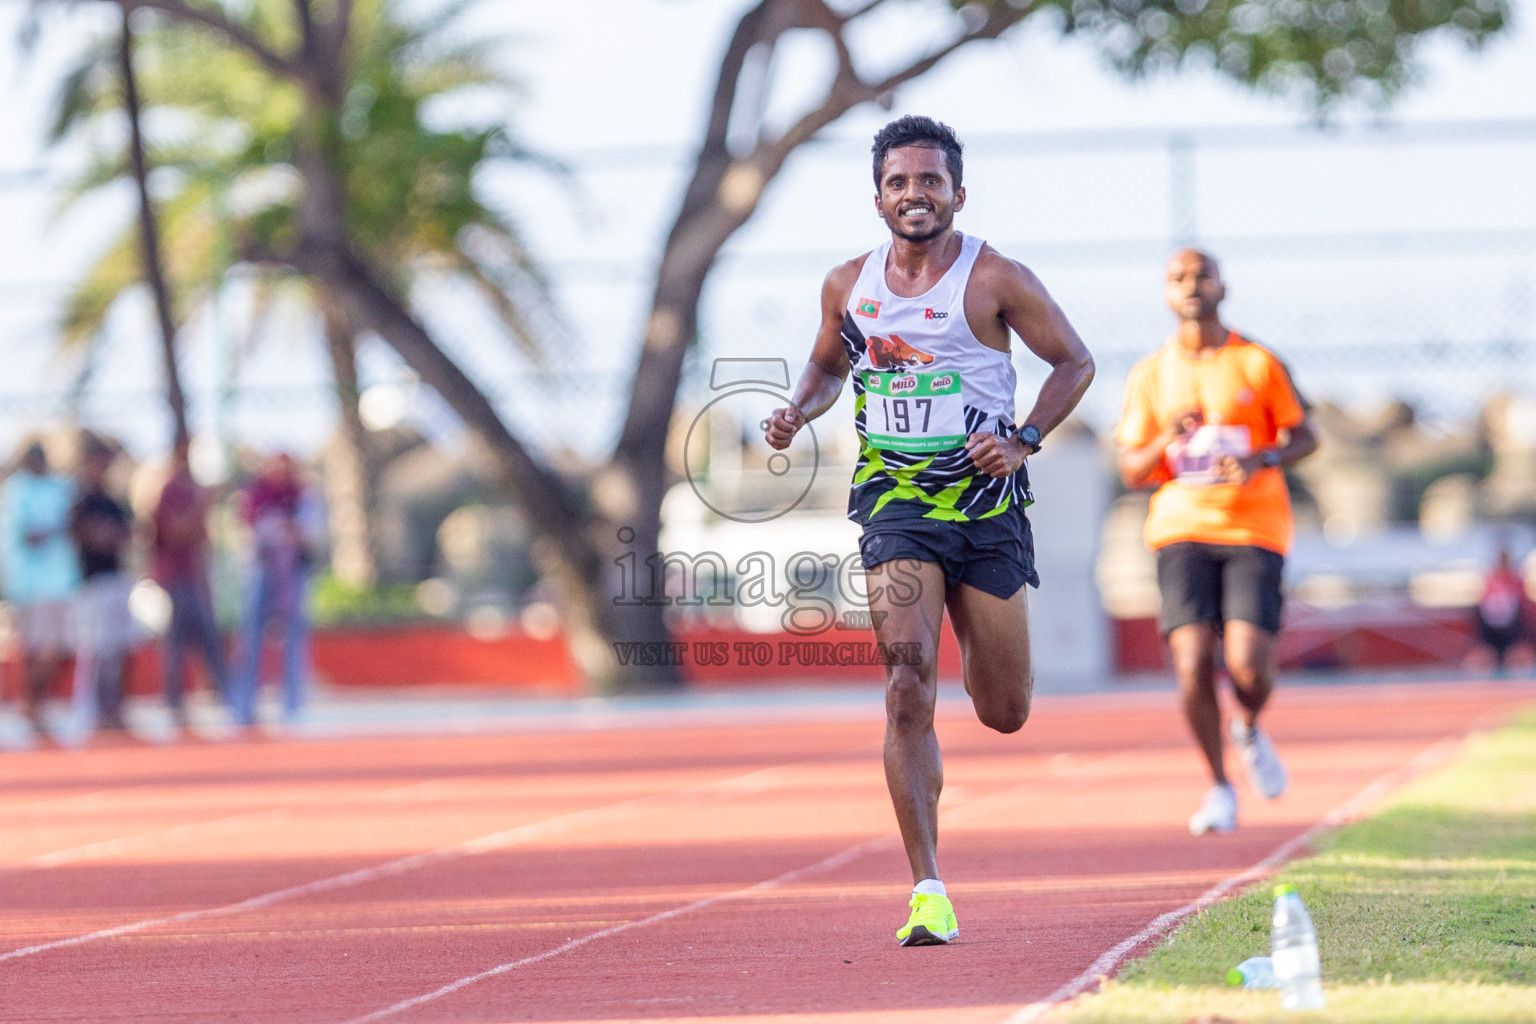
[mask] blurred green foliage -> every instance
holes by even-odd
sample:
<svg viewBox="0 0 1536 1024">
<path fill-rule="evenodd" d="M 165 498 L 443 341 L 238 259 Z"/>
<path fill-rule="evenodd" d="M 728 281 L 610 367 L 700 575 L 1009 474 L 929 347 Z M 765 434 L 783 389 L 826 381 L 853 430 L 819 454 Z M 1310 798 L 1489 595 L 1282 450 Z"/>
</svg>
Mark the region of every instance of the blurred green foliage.
<svg viewBox="0 0 1536 1024">
<path fill-rule="evenodd" d="M 359 0 L 353 5 L 346 96 L 323 130 L 344 186 L 347 229 L 360 251 L 389 276 L 402 295 L 423 274 L 451 275 L 470 282 L 522 349 L 538 354 L 528 310 L 547 306 L 544 284 L 511 219 L 476 196 L 475 179 L 490 158 L 534 159 L 501 124 L 515 85 L 492 59 L 503 40 L 467 37 L 456 24 L 471 2 L 443 3 L 416 17 L 389 0 Z M 298 133 L 305 130 L 306 101 L 296 84 L 275 78 L 251 56 L 199 27 L 144 11 L 136 25 L 136 57 L 150 140 L 150 159 L 177 319 L 183 322 L 251 252 L 282 252 L 297 238 L 303 187 L 294 159 Z M 66 204 L 125 179 L 130 173 L 119 129 L 122 105 L 115 36 L 104 36 L 83 50 L 58 89 L 50 132 L 54 141 L 84 144 L 95 156 L 90 167 L 66 192 Z M 71 290 L 61 326 L 65 344 L 90 344 L 120 293 L 140 282 L 134 225 L 129 224 Z M 276 47 L 291 49 L 294 37 L 290 0 L 256 0 L 226 7 L 223 14 Z M 313 300 L 307 285 L 286 271 L 260 267 L 251 335 L 281 296 Z M 476 124 L 453 124 L 442 101 L 477 92 L 501 99 Z"/>
<path fill-rule="evenodd" d="M 415 585 L 401 584 L 361 586 L 345 583 L 327 571 L 315 580 L 310 599 L 311 616 L 314 625 L 320 627 L 355 625 L 383 625 L 403 622 L 432 620 L 419 603 Z"/>
<path fill-rule="evenodd" d="M 1414 50 L 1421 36 L 1443 30 L 1476 47 L 1507 26 L 1510 10 L 1506 0 L 1047 0 L 1033 5 L 1019 0 L 984 0 L 979 7 L 1049 11 L 1064 35 L 1092 35 L 1111 65 L 1132 76 L 1181 67 L 1207 68 L 1258 90 L 1303 96 L 1322 110 L 1343 96 L 1386 101 L 1414 79 Z M 956 9 L 979 6 L 975 0 L 949 0 Z"/>
</svg>

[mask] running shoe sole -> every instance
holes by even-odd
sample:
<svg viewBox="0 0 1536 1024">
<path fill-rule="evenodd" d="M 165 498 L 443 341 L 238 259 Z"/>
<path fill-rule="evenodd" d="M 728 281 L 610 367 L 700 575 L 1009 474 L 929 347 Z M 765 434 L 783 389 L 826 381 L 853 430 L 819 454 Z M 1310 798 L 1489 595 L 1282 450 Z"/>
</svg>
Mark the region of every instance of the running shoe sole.
<svg viewBox="0 0 1536 1024">
<path fill-rule="evenodd" d="M 939 945 L 947 944 L 958 936 L 958 928 L 947 933 L 932 933 L 925 926 L 916 925 L 905 939 L 900 941 L 900 945 L 904 947 Z"/>
<path fill-rule="evenodd" d="M 1224 827 L 1204 822 L 1199 823 L 1191 822 L 1189 826 L 1191 834 L 1195 836 L 1201 836 L 1209 833 L 1224 834 L 1235 832 L 1237 829 L 1236 825 Z"/>
</svg>

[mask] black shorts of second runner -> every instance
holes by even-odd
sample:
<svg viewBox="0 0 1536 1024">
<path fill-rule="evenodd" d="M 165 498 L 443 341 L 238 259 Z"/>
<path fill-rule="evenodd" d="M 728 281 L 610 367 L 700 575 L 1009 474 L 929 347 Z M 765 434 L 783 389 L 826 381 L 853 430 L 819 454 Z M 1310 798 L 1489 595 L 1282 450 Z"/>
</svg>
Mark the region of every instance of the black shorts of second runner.
<svg viewBox="0 0 1536 1024">
<path fill-rule="evenodd" d="M 905 559 L 937 563 L 943 569 L 947 587 L 963 583 L 1005 600 L 1026 584 L 1039 588 L 1040 580 L 1035 568 L 1031 526 L 1022 508 L 1015 504 L 1003 513 L 985 519 L 958 522 L 911 517 L 876 520 L 865 526 L 860 542 L 862 560 L 866 570 L 889 561 Z"/>
<path fill-rule="evenodd" d="M 1283 555 L 1257 546 L 1207 544 L 1194 542 L 1178 542 L 1157 550 L 1158 579 L 1161 593 L 1160 630 L 1164 636 L 1183 626 L 1204 621 L 1219 628 L 1225 621 L 1236 620 L 1252 623 L 1272 633 L 1278 632 L 1281 620 Z"/>
</svg>

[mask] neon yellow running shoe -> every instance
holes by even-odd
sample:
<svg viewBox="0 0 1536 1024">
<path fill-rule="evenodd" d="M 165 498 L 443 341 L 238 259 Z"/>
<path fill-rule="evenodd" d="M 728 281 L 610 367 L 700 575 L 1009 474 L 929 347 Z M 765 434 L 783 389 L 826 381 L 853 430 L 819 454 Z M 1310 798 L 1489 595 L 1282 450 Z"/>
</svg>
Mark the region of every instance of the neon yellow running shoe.
<svg viewBox="0 0 1536 1024">
<path fill-rule="evenodd" d="M 910 903 L 912 912 L 907 924 L 895 934 L 901 946 L 914 946 L 946 944 L 958 937 L 958 926 L 951 902 L 946 896 L 926 893 L 913 893 Z"/>
</svg>

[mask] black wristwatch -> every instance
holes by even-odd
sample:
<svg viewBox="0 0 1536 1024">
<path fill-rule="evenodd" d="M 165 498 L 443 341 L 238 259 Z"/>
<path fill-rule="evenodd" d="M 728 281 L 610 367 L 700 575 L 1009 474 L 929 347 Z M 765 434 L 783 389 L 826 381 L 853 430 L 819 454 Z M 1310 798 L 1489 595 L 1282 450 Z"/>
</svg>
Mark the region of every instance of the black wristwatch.
<svg viewBox="0 0 1536 1024">
<path fill-rule="evenodd" d="M 1041 449 L 1042 434 L 1038 427 L 1032 424 L 1027 424 L 1017 430 L 1016 435 L 1019 440 L 1031 449 L 1030 455 L 1036 453 Z"/>
<path fill-rule="evenodd" d="M 1281 464 L 1281 458 L 1278 450 L 1271 448 L 1261 450 L 1258 454 L 1259 461 L 1262 466 L 1268 468 L 1279 468 Z"/>
</svg>

